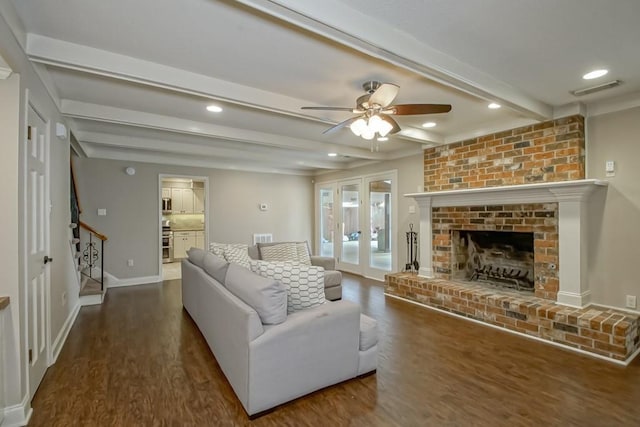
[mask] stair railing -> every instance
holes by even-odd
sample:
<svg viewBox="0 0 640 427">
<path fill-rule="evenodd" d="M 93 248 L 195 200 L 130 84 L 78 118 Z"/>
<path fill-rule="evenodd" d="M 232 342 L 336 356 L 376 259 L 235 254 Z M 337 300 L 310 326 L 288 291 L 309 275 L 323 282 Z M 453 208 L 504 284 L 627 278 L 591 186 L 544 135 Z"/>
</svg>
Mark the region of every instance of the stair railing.
<svg viewBox="0 0 640 427">
<path fill-rule="evenodd" d="M 88 240 L 83 249 L 81 246 L 81 254 L 82 260 L 81 265 L 85 267 L 81 271 L 82 274 L 88 275 L 90 279 L 100 282 L 101 287 L 101 291 L 104 291 L 104 242 L 108 240 L 107 236 L 99 232 L 84 222 L 80 221 L 79 224 L 80 228 L 86 231 L 88 235 Z M 100 266 L 100 277 L 99 281 L 94 275 L 99 262 Z M 83 271 L 88 269 L 88 274 Z"/>
</svg>

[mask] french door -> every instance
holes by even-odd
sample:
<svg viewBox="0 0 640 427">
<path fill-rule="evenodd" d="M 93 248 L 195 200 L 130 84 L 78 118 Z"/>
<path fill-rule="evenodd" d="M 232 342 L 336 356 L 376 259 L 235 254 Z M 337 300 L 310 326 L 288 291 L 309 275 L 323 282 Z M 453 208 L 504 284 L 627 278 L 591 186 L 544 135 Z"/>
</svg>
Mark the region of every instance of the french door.
<svg viewBox="0 0 640 427">
<path fill-rule="evenodd" d="M 336 257 L 338 269 L 383 281 L 385 274 L 396 271 L 397 259 L 396 205 L 397 171 L 392 171 L 353 179 L 316 184 L 316 229 L 317 253 L 324 256 Z"/>
</svg>

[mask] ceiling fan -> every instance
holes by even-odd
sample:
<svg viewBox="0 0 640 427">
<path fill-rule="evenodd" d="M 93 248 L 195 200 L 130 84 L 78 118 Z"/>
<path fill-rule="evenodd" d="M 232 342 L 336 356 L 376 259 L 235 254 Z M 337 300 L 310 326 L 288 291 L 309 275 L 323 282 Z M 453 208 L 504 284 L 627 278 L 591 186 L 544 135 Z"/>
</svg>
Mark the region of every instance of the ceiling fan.
<svg viewBox="0 0 640 427">
<path fill-rule="evenodd" d="M 368 81 L 363 84 L 363 89 L 367 92 L 356 99 L 356 108 L 344 107 L 301 107 L 302 109 L 313 110 L 348 111 L 359 115 L 341 122 L 325 130 L 324 134 L 332 133 L 340 129 L 348 126 L 355 135 L 371 141 L 376 135 L 382 137 L 399 132 L 401 128 L 391 115 L 415 115 L 445 113 L 451 110 L 451 105 L 445 104 L 403 104 L 391 105 L 399 90 L 399 86 L 391 83 L 381 83 L 377 81 Z"/>
</svg>

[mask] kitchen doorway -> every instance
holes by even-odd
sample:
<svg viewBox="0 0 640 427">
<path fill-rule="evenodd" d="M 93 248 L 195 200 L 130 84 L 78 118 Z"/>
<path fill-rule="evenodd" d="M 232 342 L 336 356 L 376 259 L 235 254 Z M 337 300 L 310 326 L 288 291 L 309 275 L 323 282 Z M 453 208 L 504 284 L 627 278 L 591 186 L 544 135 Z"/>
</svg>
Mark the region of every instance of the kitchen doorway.
<svg viewBox="0 0 640 427">
<path fill-rule="evenodd" d="M 181 279 L 181 261 L 187 257 L 187 251 L 193 247 L 206 249 L 208 244 L 208 196 L 209 186 L 207 177 L 160 174 L 159 179 L 159 265 L 159 274 L 163 280 L 174 280 Z"/>
</svg>

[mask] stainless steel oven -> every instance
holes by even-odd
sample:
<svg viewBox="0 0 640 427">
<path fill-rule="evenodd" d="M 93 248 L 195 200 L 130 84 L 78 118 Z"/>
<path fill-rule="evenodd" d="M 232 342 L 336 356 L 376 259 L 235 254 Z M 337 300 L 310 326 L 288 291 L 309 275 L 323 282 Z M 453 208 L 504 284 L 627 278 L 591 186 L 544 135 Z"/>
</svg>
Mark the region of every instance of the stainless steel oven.
<svg viewBox="0 0 640 427">
<path fill-rule="evenodd" d="M 173 262 L 173 232 L 171 231 L 169 226 L 162 226 L 162 263 L 168 263 Z"/>
</svg>

